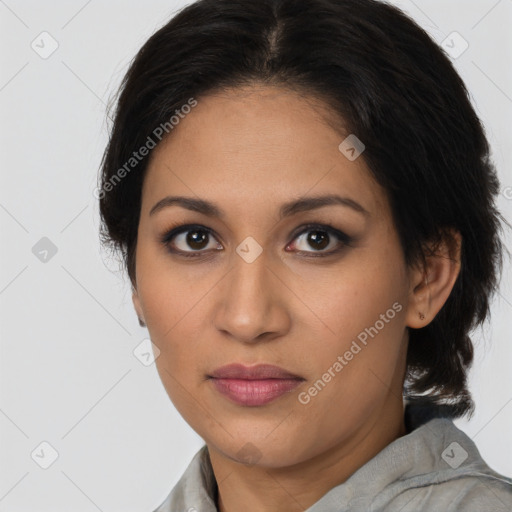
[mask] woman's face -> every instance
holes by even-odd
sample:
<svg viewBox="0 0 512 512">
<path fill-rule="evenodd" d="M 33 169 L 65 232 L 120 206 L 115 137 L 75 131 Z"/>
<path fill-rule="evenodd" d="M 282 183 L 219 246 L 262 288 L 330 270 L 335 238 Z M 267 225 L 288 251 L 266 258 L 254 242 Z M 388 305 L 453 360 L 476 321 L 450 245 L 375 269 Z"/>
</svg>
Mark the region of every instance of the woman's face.
<svg viewBox="0 0 512 512">
<path fill-rule="evenodd" d="M 136 309 L 147 325 L 152 341 L 161 351 L 155 363 L 168 395 L 183 417 L 211 448 L 234 460 L 252 459 L 263 466 L 278 467 L 302 462 L 332 449 L 357 445 L 364 437 L 379 435 L 377 430 L 402 408 L 402 387 L 405 363 L 411 282 L 384 192 L 372 179 L 362 159 L 338 148 L 345 137 L 324 121 L 322 106 L 285 90 L 274 88 L 245 88 L 198 99 L 198 104 L 175 126 L 170 136 L 154 149 L 144 182 L 136 256 L 136 289 L 133 298 Z M 293 389 L 265 403 L 263 395 L 255 395 L 255 402 L 240 403 L 220 391 L 211 375 L 216 369 L 230 363 L 275 365 L 303 379 L 295 381 Z M 200 212 L 171 201 L 151 213 L 154 206 L 169 195 L 211 203 L 218 211 Z M 343 199 L 315 208 L 302 207 L 281 209 L 292 202 L 335 195 Z M 194 225 L 184 232 L 162 241 L 170 230 L 183 225 Z"/>
</svg>

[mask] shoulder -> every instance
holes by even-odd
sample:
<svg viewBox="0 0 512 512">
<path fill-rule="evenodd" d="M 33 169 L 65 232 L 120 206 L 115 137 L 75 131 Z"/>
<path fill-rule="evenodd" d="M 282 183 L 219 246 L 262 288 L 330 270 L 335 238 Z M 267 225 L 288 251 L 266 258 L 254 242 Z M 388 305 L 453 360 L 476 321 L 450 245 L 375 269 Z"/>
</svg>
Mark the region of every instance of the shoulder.
<svg viewBox="0 0 512 512">
<path fill-rule="evenodd" d="M 372 512 L 389 512 L 399 510 L 403 512 L 437 512 L 441 510 L 445 512 L 480 512 L 484 511 L 501 512 L 510 512 L 512 508 L 512 482 L 498 478 L 475 474 L 445 480 L 441 482 L 425 482 L 421 485 L 412 485 L 400 492 L 389 502 L 385 505 L 372 508 Z"/>
<path fill-rule="evenodd" d="M 389 512 L 396 510 L 403 512 L 437 512 L 441 510 L 448 512 L 480 512 L 484 511 L 503 512 L 512 512 L 512 479 L 499 474 L 489 467 L 482 458 L 474 442 L 463 432 L 457 428 L 451 420 L 437 418 L 427 423 L 413 432 L 406 447 L 414 462 L 410 470 L 400 475 L 398 479 L 388 486 L 372 505 L 372 512 Z"/>
</svg>

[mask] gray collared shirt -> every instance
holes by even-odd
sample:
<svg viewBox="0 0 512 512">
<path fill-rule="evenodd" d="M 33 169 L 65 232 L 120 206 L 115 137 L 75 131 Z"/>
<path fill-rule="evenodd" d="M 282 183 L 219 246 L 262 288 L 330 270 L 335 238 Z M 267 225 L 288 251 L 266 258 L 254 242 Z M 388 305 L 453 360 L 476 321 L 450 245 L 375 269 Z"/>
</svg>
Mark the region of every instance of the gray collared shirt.
<svg viewBox="0 0 512 512">
<path fill-rule="evenodd" d="M 512 512 L 512 480 L 493 471 L 482 459 L 474 442 L 464 433 L 456 427 L 451 419 L 440 417 L 429 419 L 414 417 L 414 413 L 409 407 L 409 433 L 395 440 L 360 468 L 343 483 L 331 489 L 305 512 L 506 512 Z M 216 512 L 217 487 L 206 444 L 195 455 L 185 472 L 165 500 L 154 512 Z"/>
</svg>

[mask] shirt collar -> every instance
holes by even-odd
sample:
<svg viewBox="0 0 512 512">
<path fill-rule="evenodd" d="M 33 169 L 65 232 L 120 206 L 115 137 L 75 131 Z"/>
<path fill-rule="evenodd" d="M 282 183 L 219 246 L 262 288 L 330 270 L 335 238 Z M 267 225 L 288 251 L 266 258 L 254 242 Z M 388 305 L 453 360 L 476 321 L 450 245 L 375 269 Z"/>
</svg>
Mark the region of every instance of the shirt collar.
<svg viewBox="0 0 512 512">
<path fill-rule="evenodd" d="M 407 404 L 405 410 L 405 425 L 408 433 L 392 442 L 360 468 L 343 483 L 333 488 L 304 512 L 340 512 L 340 506 L 347 506 L 346 510 L 368 510 L 376 497 L 386 489 L 387 494 L 409 488 L 417 481 L 421 480 L 422 485 L 429 485 L 429 478 L 433 483 L 480 471 L 485 472 L 487 467 L 472 440 L 455 426 L 451 418 L 445 416 L 442 408 Z M 201 512 L 217 512 L 216 504 L 218 490 L 207 447 L 205 444 L 196 454 L 167 499 L 155 512 L 167 512 L 178 510 Z M 457 442 L 467 454 L 467 459 L 455 469 L 449 465 L 450 446 Z"/>
</svg>

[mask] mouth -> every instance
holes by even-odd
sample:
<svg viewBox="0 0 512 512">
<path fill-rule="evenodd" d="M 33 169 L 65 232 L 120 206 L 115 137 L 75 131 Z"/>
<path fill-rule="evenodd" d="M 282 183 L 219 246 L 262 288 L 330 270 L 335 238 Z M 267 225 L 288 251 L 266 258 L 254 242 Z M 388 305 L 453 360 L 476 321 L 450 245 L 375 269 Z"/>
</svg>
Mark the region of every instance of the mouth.
<svg viewBox="0 0 512 512">
<path fill-rule="evenodd" d="M 263 364 L 250 367 L 239 364 L 231 364 L 217 369 L 207 376 L 217 391 L 234 403 L 245 406 L 262 406 L 275 400 L 283 395 L 292 391 L 306 379 L 273 365 Z"/>
<path fill-rule="evenodd" d="M 215 369 L 208 378 L 231 379 L 253 380 L 276 379 L 302 379 L 302 377 L 289 372 L 280 367 L 268 364 L 260 364 L 253 366 L 247 366 L 238 363 L 234 363 Z"/>
</svg>

